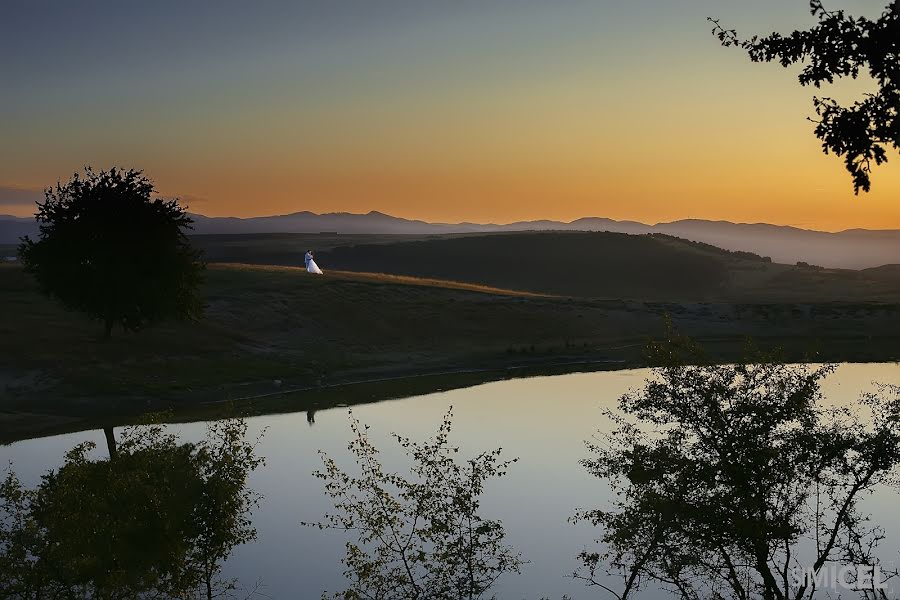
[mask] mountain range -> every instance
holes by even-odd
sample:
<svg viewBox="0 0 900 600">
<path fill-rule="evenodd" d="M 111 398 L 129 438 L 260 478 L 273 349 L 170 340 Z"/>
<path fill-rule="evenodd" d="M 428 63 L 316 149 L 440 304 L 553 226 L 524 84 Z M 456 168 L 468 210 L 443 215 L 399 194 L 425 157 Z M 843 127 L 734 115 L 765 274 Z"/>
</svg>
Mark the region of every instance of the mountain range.
<svg viewBox="0 0 900 600">
<path fill-rule="evenodd" d="M 321 233 L 356 234 L 436 235 L 532 231 L 604 231 L 633 234 L 663 233 L 732 250 L 750 252 L 769 257 L 775 262 L 792 264 L 800 261 L 829 268 L 861 269 L 900 263 L 900 230 L 878 230 L 852 229 L 834 233 L 767 224 L 749 224 L 691 219 L 650 225 L 633 221 L 620 221 L 597 217 L 587 217 L 568 222 L 546 220 L 524 221 L 507 224 L 450 223 L 433 223 L 396 217 L 375 211 L 366 214 L 344 213 L 318 214 L 305 211 L 284 215 L 245 218 L 229 217 L 210 217 L 193 213 L 195 234 Z M 33 219 L 0 215 L 0 244 L 15 244 L 22 235 L 35 235 L 36 227 Z"/>
</svg>

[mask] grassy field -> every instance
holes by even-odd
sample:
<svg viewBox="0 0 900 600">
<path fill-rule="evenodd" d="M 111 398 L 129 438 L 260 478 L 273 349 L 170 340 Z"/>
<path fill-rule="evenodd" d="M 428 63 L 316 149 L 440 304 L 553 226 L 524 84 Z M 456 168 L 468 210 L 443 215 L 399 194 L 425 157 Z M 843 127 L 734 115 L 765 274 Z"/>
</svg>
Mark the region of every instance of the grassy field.
<svg viewBox="0 0 900 600">
<path fill-rule="evenodd" d="M 562 365 L 575 369 L 641 364 L 641 350 L 647 339 L 663 334 L 663 315 L 670 315 L 680 329 L 704 341 L 723 360 L 736 355 L 748 335 L 767 345 L 784 345 L 793 357 L 815 356 L 831 360 L 884 360 L 896 358 L 900 331 L 900 305 L 891 302 L 755 303 L 661 302 L 545 295 L 459 283 L 397 276 L 329 271 L 321 278 L 290 267 L 211 264 L 203 290 L 206 317 L 198 323 L 163 323 L 138 334 L 115 333 L 112 339 L 102 341 L 100 325 L 63 309 L 38 293 L 31 279 L 16 265 L 0 266 L 0 441 L 105 422 L 123 423 L 147 411 L 172 411 L 172 415 L 196 415 L 235 399 L 276 394 L 293 389 L 319 391 L 277 398 L 271 410 L 303 410 L 326 403 L 348 403 L 396 392 L 397 383 L 379 389 L 339 387 L 344 384 L 428 374 L 470 373 L 455 382 L 430 383 L 435 389 L 500 376 L 520 368 L 542 369 Z"/>
</svg>

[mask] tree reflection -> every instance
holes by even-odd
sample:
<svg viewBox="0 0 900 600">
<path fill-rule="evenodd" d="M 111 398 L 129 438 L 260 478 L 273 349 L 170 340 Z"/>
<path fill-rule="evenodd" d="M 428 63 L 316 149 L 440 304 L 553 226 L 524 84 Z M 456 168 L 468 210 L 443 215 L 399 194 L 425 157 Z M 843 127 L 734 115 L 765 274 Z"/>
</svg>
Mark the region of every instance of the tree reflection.
<svg viewBox="0 0 900 600">
<path fill-rule="evenodd" d="M 368 437 L 368 428 L 351 416 L 352 437 L 348 447 L 358 466 L 359 474 L 352 474 L 341 469 L 333 459 L 323 453 L 324 470 L 314 474 L 325 482 L 326 493 L 332 498 L 336 512 L 325 516 L 325 522 L 310 524 L 322 528 L 333 528 L 352 532 L 356 539 L 346 544 L 345 573 L 350 586 L 332 597 L 348 600 L 451 600 L 485 598 L 495 582 L 505 573 L 519 572 L 523 559 L 505 541 L 505 530 L 499 521 L 485 519 L 480 513 L 480 499 L 486 481 L 503 475 L 514 460 L 501 460 L 501 449 L 485 452 L 465 461 L 457 461 L 458 448 L 449 445 L 452 413 L 448 412 L 434 438 L 420 443 L 398 435 L 393 436 L 412 462 L 410 477 L 384 471 L 378 456 L 379 452 Z"/>
<path fill-rule="evenodd" d="M 591 474 L 610 480 L 616 493 L 613 510 L 585 510 L 576 516 L 602 528 L 601 549 L 581 553 L 583 568 L 575 575 L 623 600 L 636 595 L 646 585 L 662 588 L 683 599 L 713 598 L 803 600 L 823 591 L 887 598 L 888 568 L 879 561 L 878 544 L 885 536 L 879 527 L 870 523 L 859 502 L 879 486 L 895 484 L 896 467 L 900 461 L 900 390 L 884 387 L 878 394 L 865 395 L 855 407 L 825 407 L 819 383 L 833 368 L 790 365 L 763 356 L 738 365 L 710 365 L 691 342 L 679 339 L 654 347 L 654 361 L 662 365 L 643 389 L 623 396 L 619 404 L 620 412 L 607 414 L 617 426 L 610 437 L 590 444 L 594 456 L 582 462 Z"/>
<path fill-rule="evenodd" d="M 159 426 L 127 428 L 110 459 L 90 459 L 93 443 L 80 444 L 66 454 L 62 468 L 47 473 L 35 489 L 26 489 L 10 470 L 0 489 L 0 573 L 0 597 L 17 599 L 62 598 L 121 599 L 130 598 L 217 598 L 236 590 L 238 583 L 221 578 L 221 565 L 235 547 L 256 537 L 248 516 L 258 497 L 246 486 L 248 474 L 263 461 L 255 453 L 255 444 L 246 442 L 246 425 L 240 419 L 210 423 L 206 441 L 180 444 Z"/>
</svg>

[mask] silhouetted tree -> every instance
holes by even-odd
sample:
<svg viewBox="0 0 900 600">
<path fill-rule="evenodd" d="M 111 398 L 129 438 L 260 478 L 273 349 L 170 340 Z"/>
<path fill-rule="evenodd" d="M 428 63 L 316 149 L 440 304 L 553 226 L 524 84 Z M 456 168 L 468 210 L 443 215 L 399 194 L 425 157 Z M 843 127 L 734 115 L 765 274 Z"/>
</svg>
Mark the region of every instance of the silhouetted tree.
<svg viewBox="0 0 900 600">
<path fill-rule="evenodd" d="M 610 435 L 589 444 L 594 456 L 582 462 L 590 473 L 610 481 L 616 494 L 611 509 L 584 510 L 575 517 L 603 528 L 600 551 L 581 553 L 584 567 L 575 576 L 602 587 L 621 600 L 634 596 L 647 583 L 666 589 L 683 600 L 706 598 L 804 600 L 812 597 L 830 569 L 853 566 L 868 569 L 869 581 L 854 568 L 845 579 L 869 598 L 885 597 L 885 590 L 877 587 L 890 576 L 886 570 L 878 578 L 876 548 L 884 533 L 861 510 L 859 502 L 879 485 L 893 483 L 900 456 L 900 388 L 864 396 L 857 406 L 823 407 L 820 382 L 833 368 L 790 365 L 762 357 L 734 365 L 711 365 L 691 343 L 677 339 L 675 345 L 656 345 L 653 359 L 661 365 L 643 389 L 621 397 L 618 412 L 607 412 L 616 427 Z M 621 587 L 609 581 L 614 575 L 622 577 Z"/>
<path fill-rule="evenodd" d="M 504 475 L 512 460 L 500 460 L 500 449 L 480 454 L 462 463 L 454 459 L 459 449 L 448 444 L 452 414 L 448 411 L 435 437 L 421 444 L 398 435 L 393 436 L 412 461 L 411 478 L 384 471 L 378 457 L 378 451 L 368 437 L 368 428 L 351 416 L 352 439 L 348 446 L 359 467 L 359 476 L 345 472 L 330 457 L 323 453 L 324 470 L 314 474 L 325 482 L 326 493 L 332 498 L 337 512 L 326 516 L 324 522 L 306 525 L 352 531 L 358 539 L 346 544 L 345 572 L 351 586 L 332 597 L 347 600 L 469 600 L 483 598 L 502 574 L 519 571 L 523 559 L 504 541 L 506 532 L 499 521 L 484 519 L 480 514 L 480 498 L 486 480 Z"/>
<path fill-rule="evenodd" d="M 37 488 L 26 490 L 11 471 L 0 486 L 0 598 L 27 600 L 47 598 L 122 599 L 147 598 L 216 598 L 236 589 L 237 582 L 220 578 L 221 564 L 235 547 L 256 537 L 248 516 L 257 496 L 246 487 L 248 474 L 262 462 L 254 453 L 254 444 L 246 442 L 246 425 L 237 419 L 210 424 L 208 439 L 198 444 L 180 444 L 158 427 L 126 428 L 114 460 L 90 460 L 93 443 L 80 444 L 67 453 L 62 467 L 45 475 Z"/>
<path fill-rule="evenodd" d="M 67 183 L 48 188 L 35 216 L 40 230 L 38 241 L 25 237 L 18 251 L 27 270 L 34 275 L 44 292 L 57 298 L 68 308 L 83 312 L 103 322 L 107 337 L 116 323 L 126 330 L 137 330 L 160 318 L 196 318 L 202 310 L 197 292 L 203 264 L 183 233 L 193 222 L 177 201 L 152 198 L 155 186 L 140 171 L 113 169 L 96 173 L 87 167 L 84 177 L 76 173 Z"/>
<path fill-rule="evenodd" d="M 800 84 L 818 87 L 844 77 L 858 78 L 861 73 L 868 73 L 877 85 L 877 91 L 846 107 L 829 97 L 813 98 L 817 116 L 815 134 L 822 142 L 824 152 L 843 157 L 848 171 L 852 175 L 855 192 L 870 190 L 870 176 L 873 164 L 878 165 L 888 161 L 887 148 L 900 149 L 900 37 L 900 0 L 891 2 L 878 19 L 853 18 L 841 10 L 831 11 L 825 9 L 822 0 L 810 0 L 810 10 L 820 23 L 806 31 L 796 31 L 786 36 L 776 33 L 762 38 L 755 36 L 747 40 L 740 39 L 735 30 L 723 29 L 717 20 L 710 19 L 715 25 L 713 32 L 724 46 L 736 46 L 746 50 L 753 62 L 778 62 L 785 67 L 798 63 L 805 64 L 799 76 Z"/>
</svg>

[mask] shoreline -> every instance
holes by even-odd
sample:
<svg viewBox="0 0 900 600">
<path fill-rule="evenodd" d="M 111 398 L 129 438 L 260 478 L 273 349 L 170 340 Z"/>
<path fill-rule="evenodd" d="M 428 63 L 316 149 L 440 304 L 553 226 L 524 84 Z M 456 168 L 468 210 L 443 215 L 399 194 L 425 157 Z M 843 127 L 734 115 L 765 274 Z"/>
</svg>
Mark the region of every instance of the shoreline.
<svg viewBox="0 0 900 600">
<path fill-rule="evenodd" d="M 27 440 L 113 427 L 122 427 L 150 421 L 164 423 L 187 423 L 233 417 L 244 418 L 334 409 L 438 393 L 512 379 L 649 368 L 645 361 L 632 359 L 567 356 L 556 360 L 533 360 L 525 363 L 499 364 L 481 367 L 472 366 L 412 371 L 385 369 L 377 377 L 337 380 L 327 384 L 284 388 L 241 396 L 201 401 L 182 398 L 172 407 L 127 414 L 110 415 L 88 414 L 81 416 L 48 413 L 0 412 L 0 445 L 8 445 Z M 820 360 L 824 362 L 900 364 L 896 358 Z M 726 363 L 725 354 L 735 359 L 739 353 L 728 352 L 716 355 Z M 643 344 L 634 343 L 621 348 L 642 348 Z M 733 350 L 737 350 L 732 342 L 721 339 Z M 249 381 L 248 385 L 273 385 Z M 804 362 L 804 358 L 795 358 L 790 362 Z"/>
<path fill-rule="evenodd" d="M 380 376 L 361 379 L 338 380 L 327 384 L 285 388 L 242 396 L 201 401 L 179 398 L 176 407 L 115 415 L 90 415 L 76 416 L 58 413 L 32 413 L 21 411 L 0 411 L 0 445 L 9 445 L 21 441 L 98 429 L 139 424 L 149 415 L 163 423 L 183 423 L 231 417 L 247 417 L 313 411 L 378 402 L 458 389 L 509 379 L 640 368 L 621 359 L 586 358 L 573 360 L 569 357 L 564 361 L 534 361 L 527 363 L 478 367 L 473 366 L 409 372 L 385 369 Z M 272 386 L 271 382 L 248 382 L 248 385 Z"/>
</svg>

